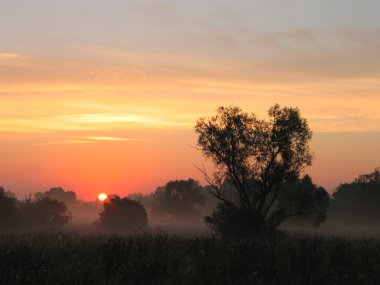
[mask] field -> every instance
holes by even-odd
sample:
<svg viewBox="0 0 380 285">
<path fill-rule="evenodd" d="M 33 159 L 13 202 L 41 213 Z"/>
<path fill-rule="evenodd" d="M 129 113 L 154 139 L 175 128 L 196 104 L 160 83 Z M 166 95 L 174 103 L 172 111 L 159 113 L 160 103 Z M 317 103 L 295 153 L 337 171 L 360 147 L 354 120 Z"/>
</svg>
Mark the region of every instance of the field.
<svg viewBox="0 0 380 285">
<path fill-rule="evenodd" d="M 380 239 L 349 239 L 334 237 L 324 237 L 301 235 L 284 236 L 270 241 L 248 240 L 225 240 L 213 236 L 187 237 L 167 234 L 161 231 L 153 233 L 144 233 L 129 235 L 88 235 L 66 232 L 55 232 L 15 234 L 1 234 L 0 239 L 0 284 L 7 284 L 377 284 L 380 279 Z"/>
</svg>

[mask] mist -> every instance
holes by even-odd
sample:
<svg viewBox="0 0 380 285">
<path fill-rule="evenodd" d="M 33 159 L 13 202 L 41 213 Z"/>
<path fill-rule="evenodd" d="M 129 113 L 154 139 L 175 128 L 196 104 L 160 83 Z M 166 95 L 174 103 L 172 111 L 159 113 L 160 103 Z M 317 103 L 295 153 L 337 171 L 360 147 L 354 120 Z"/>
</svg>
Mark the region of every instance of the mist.
<svg viewBox="0 0 380 285">
<path fill-rule="evenodd" d="M 80 233 L 99 233 L 103 232 L 126 233 L 139 230 L 139 225 L 130 230 L 123 225 L 123 221 L 111 229 L 99 226 L 99 218 L 106 206 L 115 207 L 110 201 L 112 194 L 103 202 L 99 201 L 83 201 L 79 199 L 74 191 L 66 190 L 60 187 L 53 187 L 43 192 L 37 192 L 23 200 L 18 200 L 12 192 L 1 188 L 3 215 L 8 214 L 7 219 L 3 218 L 0 231 L 29 231 L 59 229 L 64 229 Z M 280 229 L 291 234 L 305 233 L 324 236 L 336 236 L 357 238 L 366 237 L 380 237 L 380 211 L 378 207 L 380 200 L 380 178 L 378 167 L 370 174 L 361 174 L 351 182 L 341 183 L 329 197 L 329 206 L 326 216 L 326 220 L 317 227 L 301 217 L 288 218 Z M 212 229 L 205 224 L 205 217 L 211 215 L 220 201 L 212 193 L 211 185 L 202 185 L 196 180 L 190 178 L 186 180 L 173 180 L 147 194 L 135 193 L 127 195 L 124 199 L 137 202 L 146 214 L 147 219 L 146 224 L 141 230 L 149 231 L 162 230 L 172 234 L 180 234 L 194 236 L 212 233 Z M 63 209 L 40 209 L 40 213 L 36 215 L 35 222 L 21 223 L 22 215 L 31 215 L 30 209 L 34 206 L 34 212 L 39 207 L 36 203 L 45 199 L 50 199 L 46 202 L 58 201 L 62 203 Z M 233 195 L 233 186 L 226 182 L 223 187 Z M 67 217 L 64 222 L 57 222 L 58 217 Z M 47 221 L 52 221 L 49 225 L 39 225 Z M 41 215 L 46 215 L 46 219 L 36 218 Z M 138 217 L 132 215 L 132 220 Z"/>
</svg>

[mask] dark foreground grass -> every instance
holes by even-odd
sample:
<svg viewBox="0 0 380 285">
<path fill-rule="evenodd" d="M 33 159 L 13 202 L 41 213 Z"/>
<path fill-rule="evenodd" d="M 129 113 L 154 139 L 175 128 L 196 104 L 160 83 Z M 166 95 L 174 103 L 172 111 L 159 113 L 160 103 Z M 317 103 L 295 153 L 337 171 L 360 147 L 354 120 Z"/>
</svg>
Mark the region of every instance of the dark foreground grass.
<svg viewBox="0 0 380 285">
<path fill-rule="evenodd" d="M 0 284 L 380 284 L 380 240 L 366 239 L 353 239 L 301 236 L 286 236 L 271 241 L 243 240 L 226 240 L 213 237 L 185 237 L 173 236 L 160 232 L 149 234 L 139 234 L 126 236 L 96 235 L 83 235 L 72 233 L 51 232 L 47 233 L 11 234 L 0 235 Z"/>
</svg>

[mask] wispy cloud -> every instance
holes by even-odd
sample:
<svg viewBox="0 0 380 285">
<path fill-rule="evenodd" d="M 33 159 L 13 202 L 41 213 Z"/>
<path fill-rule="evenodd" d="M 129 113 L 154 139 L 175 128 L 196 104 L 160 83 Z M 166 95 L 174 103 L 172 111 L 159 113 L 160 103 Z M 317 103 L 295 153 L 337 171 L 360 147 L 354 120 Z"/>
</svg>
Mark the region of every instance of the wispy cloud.
<svg viewBox="0 0 380 285">
<path fill-rule="evenodd" d="M 69 139 L 62 139 L 60 140 L 46 142 L 42 142 L 32 143 L 35 145 L 58 145 L 75 144 L 86 144 L 91 142 L 87 140 Z"/>
<path fill-rule="evenodd" d="M 138 138 L 116 137 L 106 136 L 89 136 L 87 137 L 83 137 L 83 139 L 85 139 L 95 141 L 148 141 L 150 140 Z"/>
<path fill-rule="evenodd" d="M 61 117 L 61 118 L 68 123 L 81 125 L 106 124 L 110 125 L 115 124 L 122 124 L 128 128 L 128 123 L 130 126 L 134 126 L 138 125 L 148 127 L 169 127 L 184 126 L 184 122 L 160 118 L 160 115 L 156 116 L 148 116 L 129 114 L 107 113 L 89 113 L 85 114 L 79 114 L 65 115 Z"/>
<path fill-rule="evenodd" d="M 269 106 L 277 102 L 283 105 L 298 106 L 310 120 L 314 130 L 325 131 L 354 130 L 379 130 L 380 78 L 380 62 L 377 54 L 380 47 L 380 30 L 367 28 L 333 28 L 329 30 L 321 28 L 302 28 L 262 32 L 236 20 L 222 26 L 205 24 L 202 31 L 196 30 L 188 39 L 195 42 L 188 50 L 180 49 L 172 53 L 162 49 L 151 50 L 120 46 L 85 45 L 81 44 L 64 46 L 69 52 L 56 57 L 32 57 L 17 66 L 0 65 L 0 103 L 3 108 L 0 124 L 0 131 L 29 132 L 61 132 L 150 129 L 159 130 L 191 129 L 198 117 L 210 114 L 219 105 L 237 104 L 248 110 L 264 115 Z M 0 56 L 0 61 L 24 61 L 24 54 L 2 52 Z M 349 107 L 350 120 L 345 119 Z M 324 111 L 319 112 L 315 106 Z M 23 101 L 20 105 L 20 94 Z"/>
<path fill-rule="evenodd" d="M 12 53 L 0 52 L 0 60 L 3 59 L 22 59 L 27 58 L 29 57 L 16 53 Z"/>
<path fill-rule="evenodd" d="M 140 138 L 118 137 L 106 136 L 88 136 L 68 137 L 62 136 L 62 137 L 47 141 L 34 143 L 34 144 L 39 145 L 54 145 L 59 144 L 87 144 L 99 142 L 138 142 L 136 141 L 143 142 L 149 142 L 149 140 L 148 139 Z"/>
</svg>

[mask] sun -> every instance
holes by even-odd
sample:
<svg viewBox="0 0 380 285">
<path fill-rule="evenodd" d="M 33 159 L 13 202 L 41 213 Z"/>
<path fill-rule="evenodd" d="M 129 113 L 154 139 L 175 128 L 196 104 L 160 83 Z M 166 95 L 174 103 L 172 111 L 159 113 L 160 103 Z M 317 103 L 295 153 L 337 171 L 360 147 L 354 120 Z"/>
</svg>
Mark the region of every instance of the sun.
<svg viewBox="0 0 380 285">
<path fill-rule="evenodd" d="M 98 200 L 101 202 L 103 202 L 108 198 L 107 194 L 103 193 L 100 193 L 98 196 Z"/>
</svg>

